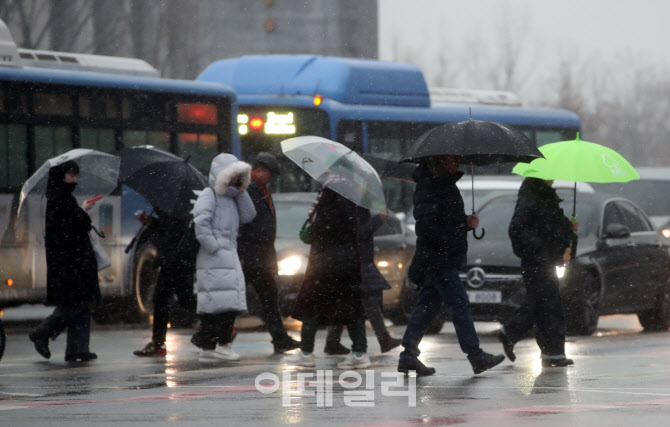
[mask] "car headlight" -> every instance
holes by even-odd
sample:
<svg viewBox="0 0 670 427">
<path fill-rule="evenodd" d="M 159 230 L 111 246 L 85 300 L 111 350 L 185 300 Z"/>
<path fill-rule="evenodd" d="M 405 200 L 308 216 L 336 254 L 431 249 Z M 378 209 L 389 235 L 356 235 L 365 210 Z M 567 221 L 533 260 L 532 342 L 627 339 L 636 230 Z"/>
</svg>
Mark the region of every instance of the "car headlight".
<svg viewBox="0 0 670 427">
<path fill-rule="evenodd" d="M 661 232 L 664 237 L 669 238 L 670 238 L 670 229 L 663 229 Z"/>
<path fill-rule="evenodd" d="M 304 272 L 306 266 L 303 257 L 296 255 L 292 255 L 294 256 L 289 256 L 278 261 L 278 275 L 294 275 L 300 272 Z"/>
<path fill-rule="evenodd" d="M 564 266 L 556 266 L 556 272 L 557 276 L 559 279 L 563 277 L 565 273 L 566 267 Z"/>
</svg>

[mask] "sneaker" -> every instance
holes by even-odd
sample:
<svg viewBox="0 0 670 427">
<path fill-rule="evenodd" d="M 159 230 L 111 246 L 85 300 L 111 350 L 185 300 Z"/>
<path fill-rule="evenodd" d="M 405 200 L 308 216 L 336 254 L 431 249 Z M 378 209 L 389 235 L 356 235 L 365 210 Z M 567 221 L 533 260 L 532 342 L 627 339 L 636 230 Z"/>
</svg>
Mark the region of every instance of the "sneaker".
<svg viewBox="0 0 670 427">
<path fill-rule="evenodd" d="M 501 363 L 505 358 L 505 356 L 501 354 L 495 355 L 487 353 L 482 351 L 476 358 L 472 358 L 471 359 L 469 355 L 468 358 L 472 366 L 474 373 L 477 374 L 481 373 Z"/>
<path fill-rule="evenodd" d="M 510 340 L 508 335 L 506 335 L 503 329 L 500 329 L 497 334 L 498 339 L 501 343 L 505 354 L 510 361 L 514 362 L 516 358 L 514 351 L 514 347 L 515 343 Z"/>
<path fill-rule="evenodd" d="M 299 351 L 295 354 L 284 357 L 284 362 L 288 364 L 300 366 L 305 367 L 314 367 L 316 366 L 314 354 L 312 353 L 305 353 L 301 350 L 297 350 Z"/>
<path fill-rule="evenodd" d="M 364 369 L 370 366 L 371 362 L 368 355 L 365 353 L 359 353 L 359 356 L 352 352 L 353 353 L 349 354 L 343 362 L 338 363 L 338 368 L 343 369 Z"/>
<path fill-rule="evenodd" d="M 221 360 L 236 361 L 240 359 L 240 355 L 234 351 L 232 349 L 231 343 L 223 345 L 217 345 L 214 351 L 214 356 Z"/>
<path fill-rule="evenodd" d="M 389 351 L 401 345 L 401 339 L 391 337 L 387 332 L 379 341 L 381 352 L 384 353 Z"/>
<path fill-rule="evenodd" d="M 399 372 L 407 374 L 412 371 L 416 372 L 417 376 L 427 376 L 435 374 L 436 370 L 434 368 L 425 366 L 419 359 L 414 357 L 415 358 L 400 359 L 399 361 L 397 370 Z"/>
<path fill-rule="evenodd" d="M 48 338 L 38 338 L 34 332 L 30 332 L 28 336 L 33 343 L 36 351 L 44 358 L 49 359 L 51 355 L 48 344 Z"/>
<path fill-rule="evenodd" d="M 201 350 L 200 353 L 199 362 L 217 362 L 221 360 L 215 354 L 215 350 Z"/>
<path fill-rule="evenodd" d="M 566 367 L 574 364 L 574 360 L 564 357 L 563 358 L 557 359 L 542 359 L 542 367 Z"/>
<path fill-rule="evenodd" d="M 350 349 L 349 349 L 345 347 L 339 342 L 327 342 L 324 348 L 324 353 L 328 354 L 329 355 L 346 355 L 350 353 Z"/>
<path fill-rule="evenodd" d="M 87 362 L 91 360 L 97 359 L 97 354 L 95 353 L 90 352 L 86 353 L 77 353 L 65 356 L 65 361 L 68 362 Z"/>
<path fill-rule="evenodd" d="M 159 344 L 152 341 L 146 345 L 143 349 L 134 351 L 133 354 L 137 356 L 144 357 L 155 357 L 166 356 L 167 353 L 165 344 Z"/>
<path fill-rule="evenodd" d="M 292 338 L 288 337 L 285 341 L 282 341 L 276 344 L 274 344 L 274 352 L 277 353 L 282 353 L 298 348 L 300 348 L 301 342 L 297 341 Z"/>
</svg>

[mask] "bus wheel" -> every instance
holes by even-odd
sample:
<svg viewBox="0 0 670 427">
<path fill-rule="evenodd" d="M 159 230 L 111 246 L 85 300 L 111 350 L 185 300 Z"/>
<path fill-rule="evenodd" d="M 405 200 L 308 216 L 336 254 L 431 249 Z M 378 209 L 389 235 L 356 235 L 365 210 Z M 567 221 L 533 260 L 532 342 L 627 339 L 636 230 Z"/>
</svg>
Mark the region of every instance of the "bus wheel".
<svg viewBox="0 0 670 427">
<path fill-rule="evenodd" d="M 156 285 L 159 270 L 157 266 L 157 248 L 151 241 L 146 241 L 141 244 L 136 253 L 133 274 L 134 304 L 138 320 L 142 320 L 146 321 L 153 312 L 153 305 L 152 300 Z"/>
</svg>

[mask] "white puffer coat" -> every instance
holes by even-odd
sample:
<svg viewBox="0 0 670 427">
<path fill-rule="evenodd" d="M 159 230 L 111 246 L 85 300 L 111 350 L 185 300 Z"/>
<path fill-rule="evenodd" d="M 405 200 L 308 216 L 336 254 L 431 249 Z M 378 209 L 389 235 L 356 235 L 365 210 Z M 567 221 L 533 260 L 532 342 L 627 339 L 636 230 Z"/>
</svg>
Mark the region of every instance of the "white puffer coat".
<svg viewBox="0 0 670 427">
<path fill-rule="evenodd" d="M 253 203 L 247 191 L 228 185 L 239 177 L 245 189 L 249 185 L 251 166 L 230 154 L 219 154 L 213 159 L 209 176 L 209 187 L 204 190 L 198 198 L 193 211 L 196 237 L 201 245 L 197 257 L 197 313 L 206 314 L 246 310 L 246 295 L 244 278 L 237 252 L 237 237 L 239 225 L 250 222 L 256 214 Z"/>
</svg>

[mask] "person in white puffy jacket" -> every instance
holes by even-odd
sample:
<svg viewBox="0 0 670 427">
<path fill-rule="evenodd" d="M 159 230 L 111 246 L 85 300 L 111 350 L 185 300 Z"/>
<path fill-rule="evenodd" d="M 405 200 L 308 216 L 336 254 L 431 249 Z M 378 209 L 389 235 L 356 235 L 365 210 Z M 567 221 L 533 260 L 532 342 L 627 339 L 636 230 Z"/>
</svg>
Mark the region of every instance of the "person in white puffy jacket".
<svg viewBox="0 0 670 427">
<path fill-rule="evenodd" d="M 197 312 L 201 322 L 200 327 L 190 341 L 201 349 L 200 361 L 238 360 L 240 356 L 231 349 L 231 336 L 236 316 L 247 309 L 245 283 L 243 273 L 237 252 L 237 237 L 239 225 L 250 222 L 256 214 L 253 203 L 246 189 L 250 181 L 250 165 L 239 160 L 234 155 L 222 153 L 213 158 L 209 176 L 209 185 L 198 197 L 193 211 L 196 237 L 200 245 L 196 265 Z"/>
</svg>

